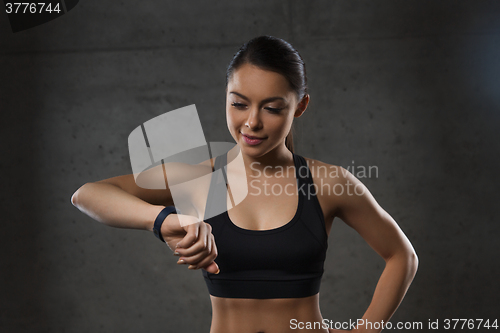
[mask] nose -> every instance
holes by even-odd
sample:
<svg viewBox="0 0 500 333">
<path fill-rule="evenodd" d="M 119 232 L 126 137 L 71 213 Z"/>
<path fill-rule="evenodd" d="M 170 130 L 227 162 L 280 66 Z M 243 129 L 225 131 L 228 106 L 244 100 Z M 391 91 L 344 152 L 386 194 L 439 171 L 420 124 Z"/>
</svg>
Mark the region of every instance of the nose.
<svg viewBox="0 0 500 333">
<path fill-rule="evenodd" d="M 256 108 L 251 108 L 253 109 L 249 110 L 248 116 L 244 125 L 252 130 L 257 130 L 262 128 L 262 122 L 260 118 L 260 114 L 258 109 Z"/>
</svg>

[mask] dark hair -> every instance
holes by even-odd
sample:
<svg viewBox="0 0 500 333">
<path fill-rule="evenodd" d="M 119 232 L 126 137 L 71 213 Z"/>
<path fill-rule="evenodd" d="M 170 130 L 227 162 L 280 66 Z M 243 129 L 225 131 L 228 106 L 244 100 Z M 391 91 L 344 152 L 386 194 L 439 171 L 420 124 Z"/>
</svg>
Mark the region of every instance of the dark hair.
<svg viewBox="0 0 500 333">
<path fill-rule="evenodd" d="M 226 73 L 226 90 L 234 71 L 244 64 L 248 63 L 256 66 L 262 69 L 277 72 L 285 77 L 296 94 L 299 102 L 307 93 L 307 81 L 305 64 L 302 58 L 298 52 L 291 44 L 282 39 L 271 36 L 260 36 L 252 39 L 243 45 L 235 55 L 228 66 Z M 291 129 L 285 140 L 286 147 L 292 152 L 294 152 L 293 137 L 293 124 Z"/>
</svg>

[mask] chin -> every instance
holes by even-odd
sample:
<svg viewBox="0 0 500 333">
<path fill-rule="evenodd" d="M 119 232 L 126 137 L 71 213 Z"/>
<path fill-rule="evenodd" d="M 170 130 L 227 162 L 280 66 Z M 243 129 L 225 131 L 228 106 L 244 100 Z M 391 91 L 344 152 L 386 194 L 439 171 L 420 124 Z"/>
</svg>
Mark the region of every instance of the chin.
<svg viewBox="0 0 500 333">
<path fill-rule="evenodd" d="M 267 153 L 268 151 L 267 147 L 263 147 L 262 145 L 254 146 L 250 146 L 244 142 L 240 143 L 239 142 L 240 149 L 244 154 L 250 156 L 255 157 L 259 157 Z"/>
</svg>

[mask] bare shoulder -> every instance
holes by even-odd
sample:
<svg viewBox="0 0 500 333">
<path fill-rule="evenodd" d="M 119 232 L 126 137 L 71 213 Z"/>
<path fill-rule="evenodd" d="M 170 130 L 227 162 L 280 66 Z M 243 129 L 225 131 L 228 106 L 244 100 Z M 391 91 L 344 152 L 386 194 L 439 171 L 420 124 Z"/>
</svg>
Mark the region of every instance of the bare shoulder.
<svg viewBox="0 0 500 333">
<path fill-rule="evenodd" d="M 307 163 L 312 175 L 313 179 L 316 184 L 327 184 L 331 185 L 340 184 L 344 184 L 352 175 L 348 170 L 339 165 L 329 164 L 315 159 L 304 157 Z"/>
<path fill-rule="evenodd" d="M 330 164 L 314 159 L 304 157 L 311 173 L 316 190 L 317 197 L 327 224 L 327 230 L 329 230 L 332 222 L 338 211 L 341 204 L 338 196 L 342 191 L 347 181 L 346 177 L 350 177 L 347 174 L 348 171 L 342 167 L 334 164 Z"/>
<path fill-rule="evenodd" d="M 350 170 L 338 165 L 330 164 L 315 159 L 305 158 L 311 171 L 312 177 L 317 190 L 317 196 L 321 206 L 324 208 L 325 214 L 329 214 L 332 218 L 339 215 L 340 211 L 346 207 L 354 207 L 359 205 L 361 201 L 365 200 L 372 195 L 365 186 Z"/>
</svg>

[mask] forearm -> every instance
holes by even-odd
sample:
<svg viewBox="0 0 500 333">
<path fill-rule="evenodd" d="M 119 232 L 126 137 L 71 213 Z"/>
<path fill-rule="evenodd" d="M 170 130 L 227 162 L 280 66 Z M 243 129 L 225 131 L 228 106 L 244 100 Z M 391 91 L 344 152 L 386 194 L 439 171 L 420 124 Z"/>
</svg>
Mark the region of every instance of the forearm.
<svg viewBox="0 0 500 333">
<path fill-rule="evenodd" d="M 155 218 L 164 207 L 159 205 L 153 205 L 140 199 L 135 196 L 128 193 L 117 186 L 108 183 L 100 182 L 95 183 L 88 183 L 79 188 L 73 195 L 71 199 L 72 203 L 84 213 L 99 222 L 114 227 L 135 229 L 152 230 Z"/>
<path fill-rule="evenodd" d="M 417 269 L 418 264 L 418 260 L 414 252 L 405 254 L 396 255 L 387 260 L 385 268 L 378 282 L 371 302 L 367 310 L 362 318 L 364 324 L 359 325 L 353 332 L 364 332 L 377 333 L 382 330 L 373 327 L 379 327 L 382 322 L 386 323 L 392 316 L 401 302 L 412 281 Z M 368 321 L 374 324 L 371 326 L 366 324 Z"/>
</svg>

